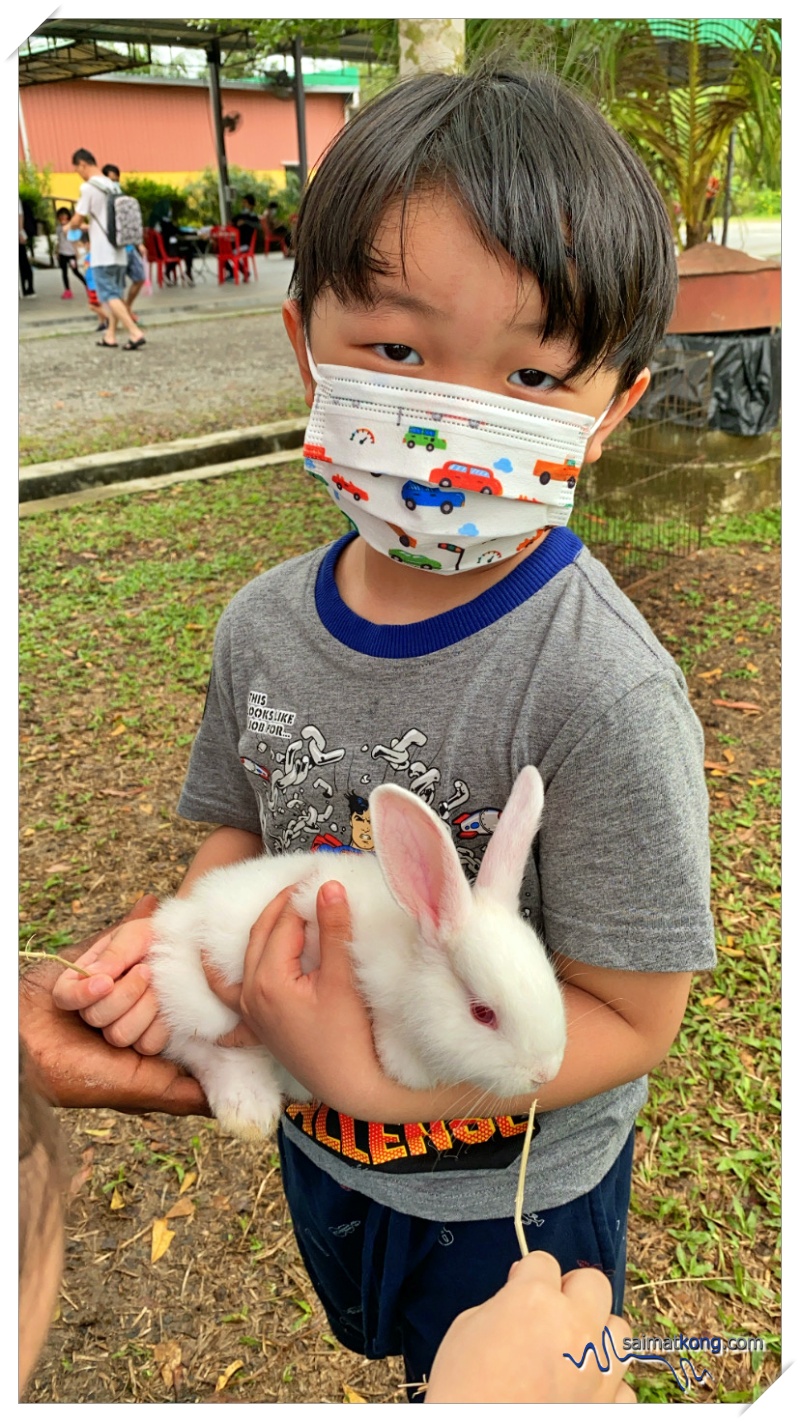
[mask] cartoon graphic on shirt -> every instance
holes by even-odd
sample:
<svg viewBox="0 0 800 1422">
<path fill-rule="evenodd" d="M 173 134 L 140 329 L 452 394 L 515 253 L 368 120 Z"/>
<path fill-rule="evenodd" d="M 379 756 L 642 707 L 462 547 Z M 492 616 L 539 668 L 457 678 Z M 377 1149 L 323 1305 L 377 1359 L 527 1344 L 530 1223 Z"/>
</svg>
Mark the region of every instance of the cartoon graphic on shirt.
<svg viewBox="0 0 800 1422">
<path fill-rule="evenodd" d="M 453 819 L 453 824 L 459 826 L 459 838 L 464 839 L 491 835 L 496 827 L 500 814 L 499 810 L 492 808 L 487 808 L 474 812 L 465 812 Z"/>
<path fill-rule="evenodd" d="M 362 796 L 350 791 L 347 796 L 350 812 L 351 834 L 351 843 L 347 845 L 330 833 L 316 836 L 310 847 L 312 851 L 322 850 L 336 852 L 374 852 L 374 842 L 368 801 Z"/>
<path fill-rule="evenodd" d="M 389 779 L 419 796 L 453 830 L 453 839 L 463 871 L 470 882 L 475 880 L 487 843 L 498 822 L 500 810 L 477 798 L 465 778 L 444 779 L 434 750 L 420 725 L 412 725 L 387 739 L 345 746 L 331 742 L 319 725 L 312 722 L 296 727 L 301 713 L 288 705 L 289 697 L 251 690 L 248 700 L 248 732 L 254 733 L 239 760 L 250 775 L 259 810 L 259 820 L 265 845 L 273 854 L 304 850 L 340 853 L 375 852 L 368 797 L 373 789 Z"/>
<path fill-rule="evenodd" d="M 352 432 L 350 436 L 350 441 L 355 441 L 361 445 L 368 443 L 375 444 L 375 437 L 373 432 L 369 429 L 365 427 L 359 427 Z"/>
</svg>

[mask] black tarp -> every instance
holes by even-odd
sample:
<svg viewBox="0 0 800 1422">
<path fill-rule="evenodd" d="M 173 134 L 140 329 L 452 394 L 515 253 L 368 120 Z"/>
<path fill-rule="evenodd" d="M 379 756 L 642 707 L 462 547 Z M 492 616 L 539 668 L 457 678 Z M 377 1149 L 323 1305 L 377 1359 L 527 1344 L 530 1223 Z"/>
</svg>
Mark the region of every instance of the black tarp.
<svg viewBox="0 0 800 1422">
<path fill-rule="evenodd" d="M 634 420 L 665 421 L 691 427 L 717 429 L 734 435 L 761 435 L 777 426 L 780 410 L 781 353 L 780 331 L 766 329 L 740 332 L 668 335 L 650 363 L 652 377 L 650 386 L 629 417 Z"/>
</svg>

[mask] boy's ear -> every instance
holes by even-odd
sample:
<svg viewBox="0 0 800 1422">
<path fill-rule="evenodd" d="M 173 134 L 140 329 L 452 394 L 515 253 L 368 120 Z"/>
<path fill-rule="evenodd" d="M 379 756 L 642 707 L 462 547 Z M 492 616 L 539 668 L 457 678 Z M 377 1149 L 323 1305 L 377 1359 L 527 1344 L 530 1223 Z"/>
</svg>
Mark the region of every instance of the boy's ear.
<svg viewBox="0 0 800 1422">
<path fill-rule="evenodd" d="M 584 458 L 584 463 L 591 463 L 600 458 L 604 441 L 629 413 L 645 392 L 650 382 L 651 376 L 649 369 L 645 368 L 641 371 L 632 385 L 616 398 L 600 426 L 590 440 Z"/>
<path fill-rule="evenodd" d="M 299 306 L 295 300 L 288 299 L 283 303 L 282 310 L 284 325 L 295 354 L 304 387 L 306 404 L 311 408 L 314 395 L 314 384 L 308 361 L 304 328 Z"/>
</svg>

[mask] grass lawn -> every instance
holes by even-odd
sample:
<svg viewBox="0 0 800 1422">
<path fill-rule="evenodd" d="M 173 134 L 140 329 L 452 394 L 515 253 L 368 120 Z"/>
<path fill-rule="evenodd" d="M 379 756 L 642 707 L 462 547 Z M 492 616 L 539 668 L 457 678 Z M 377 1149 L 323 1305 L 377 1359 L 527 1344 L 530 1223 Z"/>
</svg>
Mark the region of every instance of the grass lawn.
<svg viewBox="0 0 800 1422">
<path fill-rule="evenodd" d="M 779 517 L 772 511 L 719 522 L 697 553 L 633 597 L 682 668 L 705 731 L 719 967 L 697 979 L 679 1038 L 652 1083 L 637 1135 L 626 1308 L 634 1334 L 752 1336 L 767 1340 L 765 1353 L 690 1355 L 711 1377 L 682 1394 L 667 1367 L 638 1363 L 629 1374 L 641 1402 L 748 1402 L 777 1376 L 779 1364 L 779 736 L 778 731 Z M 29 517 L 21 530 L 21 942 L 56 951 L 119 917 L 144 890 L 173 891 L 205 830 L 179 821 L 173 810 L 203 702 L 217 617 L 233 593 L 260 571 L 341 533 L 343 516 L 294 464 Z M 210 1124 L 73 1111 L 60 1113 L 77 1168 L 62 1309 L 26 1401 L 208 1401 L 225 1366 L 243 1360 L 229 1386 L 248 1401 L 343 1401 L 398 1401 L 399 1374 L 395 1363 L 367 1364 L 335 1346 L 304 1274 L 287 1224 L 274 1151 L 222 1142 Z M 169 1254 L 151 1265 L 148 1226 L 184 1184 L 195 1218 L 176 1221 Z M 156 1350 L 170 1337 L 183 1346 L 184 1390 L 178 1399 L 164 1382 Z M 196 1271 L 186 1299 L 180 1284 L 190 1263 Z"/>
</svg>

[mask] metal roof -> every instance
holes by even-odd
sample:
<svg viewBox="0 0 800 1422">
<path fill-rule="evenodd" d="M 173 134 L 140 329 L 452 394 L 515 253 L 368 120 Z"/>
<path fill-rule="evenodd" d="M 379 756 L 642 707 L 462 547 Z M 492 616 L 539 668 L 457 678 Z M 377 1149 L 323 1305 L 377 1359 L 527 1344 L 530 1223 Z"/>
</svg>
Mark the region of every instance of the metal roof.
<svg viewBox="0 0 800 1422">
<path fill-rule="evenodd" d="M 232 24 L 230 29 L 201 30 L 186 21 L 171 19 L 71 19 L 54 18 L 44 22 L 19 50 L 19 82 L 22 86 L 134 69 L 151 62 L 151 46 L 159 46 L 186 49 L 206 49 L 217 39 L 223 56 L 242 58 L 260 47 L 252 33 L 242 24 Z M 367 62 L 376 59 L 368 33 L 345 33 L 329 44 L 304 46 L 304 52 L 313 57 L 329 57 L 351 62 Z M 126 53 L 103 47 L 111 43 L 127 45 Z"/>
</svg>

